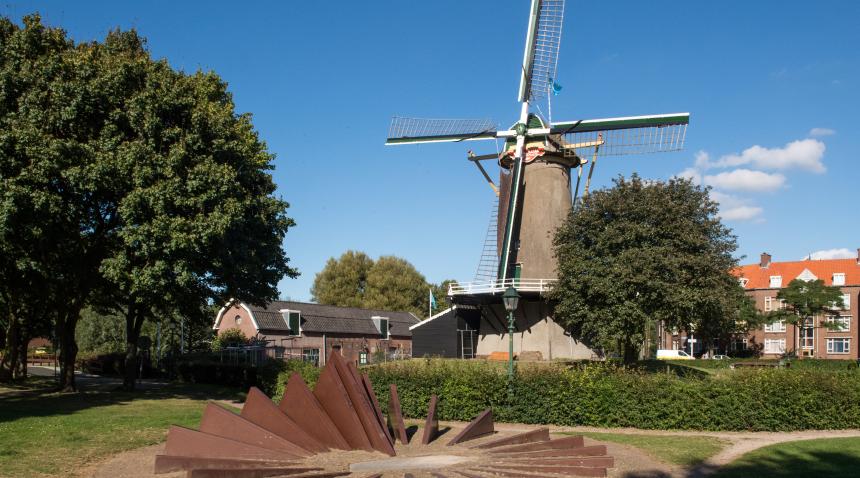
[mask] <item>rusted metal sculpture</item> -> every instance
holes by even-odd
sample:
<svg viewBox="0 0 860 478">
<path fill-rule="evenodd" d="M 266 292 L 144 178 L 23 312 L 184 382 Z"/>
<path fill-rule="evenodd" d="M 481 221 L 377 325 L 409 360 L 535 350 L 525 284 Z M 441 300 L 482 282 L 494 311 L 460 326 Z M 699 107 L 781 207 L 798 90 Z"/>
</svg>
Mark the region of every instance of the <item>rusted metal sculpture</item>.
<svg viewBox="0 0 860 478">
<path fill-rule="evenodd" d="M 396 385 L 394 384 L 390 384 L 390 393 L 388 405 L 388 426 L 391 430 L 393 435 L 398 438 L 403 445 L 407 445 L 409 440 L 406 431 Z"/>
<path fill-rule="evenodd" d="M 341 450 L 363 450 L 395 456 L 395 437 L 403 445 L 409 444 L 396 385 L 391 385 L 386 417 L 382 411 L 369 378 L 336 354 L 331 354 L 313 393 L 296 373 L 289 378 L 282 403 L 276 405 L 258 389 L 251 388 L 240 416 L 214 403 L 207 404 L 198 430 L 174 426 L 170 428 L 163 454 L 155 456 L 155 473 L 187 471 L 187 478 L 266 478 L 279 476 L 293 478 L 330 478 L 349 475 L 349 471 L 323 468 L 313 455 Z M 453 446 L 476 439 L 476 445 L 471 446 L 471 463 L 460 460 L 429 473 L 435 478 L 549 477 L 568 476 L 606 476 L 606 469 L 614 465 L 613 458 L 606 456 L 606 446 L 586 446 L 581 435 L 551 440 L 547 428 L 485 440 L 494 430 L 492 410 L 486 409 L 446 445 Z M 437 415 L 438 397 L 432 395 L 420 444 L 428 445 L 440 435 Z M 400 476 L 411 478 L 414 471 L 405 466 Z M 375 472 L 362 478 L 380 478 L 382 473 Z"/>
<path fill-rule="evenodd" d="M 479 415 L 471 422 L 457 435 L 448 443 L 448 446 L 452 446 L 458 444 L 494 433 L 494 427 L 492 409 L 487 409 Z"/>
<path fill-rule="evenodd" d="M 422 438 L 422 445 L 427 445 L 433 441 L 439 434 L 438 420 L 436 417 L 436 413 L 438 401 L 438 397 L 436 395 L 432 395 L 429 403 L 427 416 L 425 422 Z"/>
</svg>

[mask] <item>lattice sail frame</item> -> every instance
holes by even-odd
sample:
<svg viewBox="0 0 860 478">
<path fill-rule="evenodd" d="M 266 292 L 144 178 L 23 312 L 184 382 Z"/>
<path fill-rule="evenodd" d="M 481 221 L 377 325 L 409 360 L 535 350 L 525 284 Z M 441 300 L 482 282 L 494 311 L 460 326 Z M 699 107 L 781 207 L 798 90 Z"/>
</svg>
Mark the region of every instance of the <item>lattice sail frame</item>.
<svg viewBox="0 0 860 478">
<path fill-rule="evenodd" d="M 579 156 L 588 158 L 593 157 L 597 146 L 597 157 L 679 151 L 683 149 L 686 135 L 687 124 L 677 124 L 677 125 L 655 126 L 631 129 L 622 129 L 603 131 L 576 132 L 563 135 L 563 144 L 566 157 Z"/>
<path fill-rule="evenodd" d="M 541 0 L 540 4 L 531 63 L 528 74 L 528 90 L 530 99 L 535 100 L 546 97 L 552 80 L 556 77 L 557 65 L 562 31 L 565 0 Z"/>
<path fill-rule="evenodd" d="M 495 139 L 498 128 L 496 123 L 489 119 L 439 119 L 402 117 L 394 116 L 392 120 L 389 129 L 387 144 L 428 142 L 461 141 L 476 139 Z"/>
</svg>

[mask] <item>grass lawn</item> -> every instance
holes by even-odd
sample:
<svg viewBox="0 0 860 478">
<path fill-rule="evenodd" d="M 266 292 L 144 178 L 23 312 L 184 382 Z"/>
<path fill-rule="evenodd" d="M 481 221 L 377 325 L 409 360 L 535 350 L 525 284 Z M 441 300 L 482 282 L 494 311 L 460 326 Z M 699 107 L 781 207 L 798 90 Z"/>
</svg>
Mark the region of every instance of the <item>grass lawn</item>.
<svg viewBox="0 0 860 478">
<path fill-rule="evenodd" d="M 217 387 L 200 385 L 168 385 L 161 388 L 131 393 L 94 388 L 75 394 L 62 394 L 52 393 L 39 388 L 48 385 L 42 380 L 36 379 L 23 386 L 0 388 L 0 476 L 74 476 L 84 466 L 116 453 L 164 441 L 168 426 L 172 424 L 197 427 L 206 399 L 227 399 L 238 398 L 236 391 Z"/>
<path fill-rule="evenodd" d="M 748 453 L 718 471 L 713 478 L 770 477 L 780 478 L 805 477 L 847 478 L 860 476 L 860 438 L 831 438 L 790 442 L 768 446 Z"/>
<path fill-rule="evenodd" d="M 698 464 L 722 450 L 728 443 L 717 438 L 704 436 L 660 436 L 640 434 L 628 434 L 593 432 L 572 432 L 565 434 L 574 435 L 583 435 L 595 440 L 618 443 L 638 448 L 657 459 L 667 463 L 684 466 L 690 466 Z"/>
</svg>

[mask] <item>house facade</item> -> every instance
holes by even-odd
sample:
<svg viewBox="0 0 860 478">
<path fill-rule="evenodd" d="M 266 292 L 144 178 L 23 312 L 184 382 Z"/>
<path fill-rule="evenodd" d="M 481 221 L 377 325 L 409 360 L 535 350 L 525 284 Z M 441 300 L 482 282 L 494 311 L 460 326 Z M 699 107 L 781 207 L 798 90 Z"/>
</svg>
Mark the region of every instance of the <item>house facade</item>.
<svg viewBox="0 0 860 478">
<path fill-rule="evenodd" d="M 409 327 L 421 321 L 409 312 L 388 311 L 324 305 L 290 301 L 273 301 L 261 307 L 233 300 L 218 311 L 213 328 L 220 334 L 227 329 L 238 328 L 248 337 L 252 337 L 263 343 L 275 358 L 302 359 L 323 366 L 328 355 L 333 351 L 337 351 L 347 360 L 360 365 L 377 361 L 412 357 L 412 334 Z"/>
<path fill-rule="evenodd" d="M 779 291 L 794 279 L 809 280 L 822 280 L 825 285 L 839 287 L 842 293 L 844 307 L 833 312 L 808 319 L 804 329 L 780 322 L 768 325 L 736 339 L 726 347 L 729 355 L 755 354 L 765 358 L 778 358 L 793 351 L 800 356 L 823 359 L 854 360 L 860 358 L 860 324 L 858 301 L 860 297 L 860 248 L 857 257 L 848 259 L 832 259 L 773 262 L 770 254 L 762 253 L 759 263 L 740 266 L 734 272 L 747 295 L 754 300 L 756 308 L 763 312 L 775 311 L 785 306 L 776 298 Z M 666 331 L 662 336 L 661 348 L 686 350 L 689 354 L 691 347 L 696 355 L 702 351 L 699 341 L 691 342 L 686 333 Z M 691 336 L 695 340 L 695 331 Z M 835 329 L 832 324 L 839 325 Z"/>
</svg>

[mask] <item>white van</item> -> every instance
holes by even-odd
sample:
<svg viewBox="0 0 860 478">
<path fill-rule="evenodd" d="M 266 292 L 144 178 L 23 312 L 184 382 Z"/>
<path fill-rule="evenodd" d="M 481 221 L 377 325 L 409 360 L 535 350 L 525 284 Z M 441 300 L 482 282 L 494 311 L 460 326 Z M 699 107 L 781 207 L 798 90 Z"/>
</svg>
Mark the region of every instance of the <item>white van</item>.
<svg viewBox="0 0 860 478">
<path fill-rule="evenodd" d="M 691 360 L 695 359 L 683 350 L 677 350 L 663 349 L 661 350 L 657 350 L 657 354 L 656 358 L 659 360 Z"/>
</svg>

